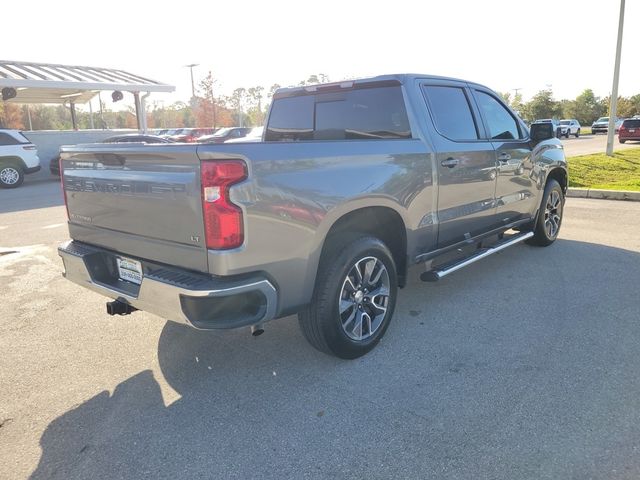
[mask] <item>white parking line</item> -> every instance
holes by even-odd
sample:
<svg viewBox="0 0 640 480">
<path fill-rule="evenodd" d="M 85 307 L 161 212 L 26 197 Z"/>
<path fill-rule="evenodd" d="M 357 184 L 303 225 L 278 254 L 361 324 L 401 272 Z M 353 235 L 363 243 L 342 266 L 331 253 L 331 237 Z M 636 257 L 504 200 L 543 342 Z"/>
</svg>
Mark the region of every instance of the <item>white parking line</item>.
<svg viewBox="0 0 640 480">
<path fill-rule="evenodd" d="M 53 224 L 41 227 L 43 228 L 41 229 L 51 229 L 60 227 L 65 225 L 65 223 L 56 223 L 58 224 Z"/>
</svg>

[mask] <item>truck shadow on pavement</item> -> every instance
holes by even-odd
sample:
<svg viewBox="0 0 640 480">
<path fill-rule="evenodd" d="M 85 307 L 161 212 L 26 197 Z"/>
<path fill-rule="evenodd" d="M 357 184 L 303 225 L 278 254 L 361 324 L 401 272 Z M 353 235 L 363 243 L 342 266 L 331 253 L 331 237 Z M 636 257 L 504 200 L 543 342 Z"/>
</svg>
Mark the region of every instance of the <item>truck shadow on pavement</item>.
<svg viewBox="0 0 640 480">
<path fill-rule="evenodd" d="M 158 358 L 164 380 L 182 397 L 165 407 L 161 387 L 151 370 L 142 371 L 118 385 L 112 394 L 104 391 L 51 422 L 41 438 L 42 456 L 32 479 L 111 478 L 441 478 L 452 475 L 461 478 L 533 478 L 544 471 L 551 478 L 583 478 L 618 467 L 640 472 L 640 459 L 632 450 L 640 446 L 640 425 L 631 419 L 640 409 L 640 377 L 635 373 L 640 352 L 637 287 L 640 283 L 640 253 L 594 244 L 559 239 L 552 248 L 515 247 L 431 286 L 412 280 L 401 294 L 394 323 L 380 345 L 366 357 L 347 363 L 316 352 L 301 337 L 294 316 L 271 323 L 262 337 L 250 338 L 247 332 L 209 333 L 168 321 L 159 339 Z"/>
</svg>

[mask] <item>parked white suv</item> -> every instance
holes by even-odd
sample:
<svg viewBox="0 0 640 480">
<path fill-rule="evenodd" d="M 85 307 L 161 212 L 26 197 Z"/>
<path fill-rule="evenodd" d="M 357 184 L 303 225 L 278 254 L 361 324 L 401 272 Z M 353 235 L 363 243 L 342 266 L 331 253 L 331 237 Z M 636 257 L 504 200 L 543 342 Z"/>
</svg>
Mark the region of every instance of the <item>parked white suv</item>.
<svg viewBox="0 0 640 480">
<path fill-rule="evenodd" d="M 577 138 L 580 136 L 581 126 L 579 122 L 575 119 L 564 119 L 560 121 L 561 133 L 568 138 L 570 134 L 573 135 Z"/>
<path fill-rule="evenodd" d="M 41 168 L 36 146 L 27 139 L 19 130 L 0 129 L 0 188 L 15 188 L 21 185 L 24 180 L 24 175 L 37 172 Z"/>
</svg>

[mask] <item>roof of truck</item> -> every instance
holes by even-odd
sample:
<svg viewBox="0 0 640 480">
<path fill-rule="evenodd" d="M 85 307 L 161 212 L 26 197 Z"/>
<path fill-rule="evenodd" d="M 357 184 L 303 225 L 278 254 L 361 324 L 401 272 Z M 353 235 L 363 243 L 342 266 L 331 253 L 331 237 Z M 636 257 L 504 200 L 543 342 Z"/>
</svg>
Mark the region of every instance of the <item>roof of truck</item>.
<svg viewBox="0 0 640 480">
<path fill-rule="evenodd" d="M 426 74 L 406 73 L 401 74 L 389 74 L 372 77 L 359 78 L 333 82 L 300 86 L 284 87 L 277 90 L 274 96 L 288 96 L 298 94 L 318 92 L 324 90 L 329 90 L 336 87 L 349 88 L 356 85 L 360 85 L 370 83 L 392 84 L 393 83 L 404 84 L 416 79 L 431 79 L 447 81 L 456 81 L 481 86 L 483 85 L 477 83 L 458 78 Z"/>
</svg>

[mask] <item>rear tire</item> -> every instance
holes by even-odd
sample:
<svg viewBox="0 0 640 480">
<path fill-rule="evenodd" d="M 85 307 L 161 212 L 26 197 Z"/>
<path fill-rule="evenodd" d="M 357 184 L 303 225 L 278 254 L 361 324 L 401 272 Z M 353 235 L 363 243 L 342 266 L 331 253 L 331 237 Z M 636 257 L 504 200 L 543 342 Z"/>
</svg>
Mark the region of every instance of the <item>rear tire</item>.
<svg viewBox="0 0 640 480">
<path fill-rule="evenodd" d="M 313 347 L 325 353 L 345 359 L 355 359 L 365 354 L 375 347 L 385 333 L 393 315 L 397 294 L 397 273 L 393 257 L 387 246 L 377 238 L 363 234 L 352 234 L 339 239 L 334 239 L 322 256 L 311 304 L 298 314 L 299 323 L 305 337 Z"/>
<path fill-rule="evenodd" d="M 575 135 L 576 138 L 579 138 L 580 134 L 580 129 L 578 129 Z"/>
<path fill-rule="evenodd" d="M 626 140 L 619 139 L 619 143 L 623 144 L 627 141 Z"/>
<path fill-rule="evenodd" d="M 557 239 L 562 221 L 565 200 L 563 191 L 559 183 L 554 179 L 549 179 L 545 188 L 540 208 L 533 231 L 535 235 L 525 242 L 531 245 L 542 246 L 550 245 Z"/>
<path fill-rule="evenodd" d="M 21 166 L 11 163 L 0 164 L 0 188 L 17 188 L 23 183 L 24 179 L 24 172 Z"/>
</svg>

